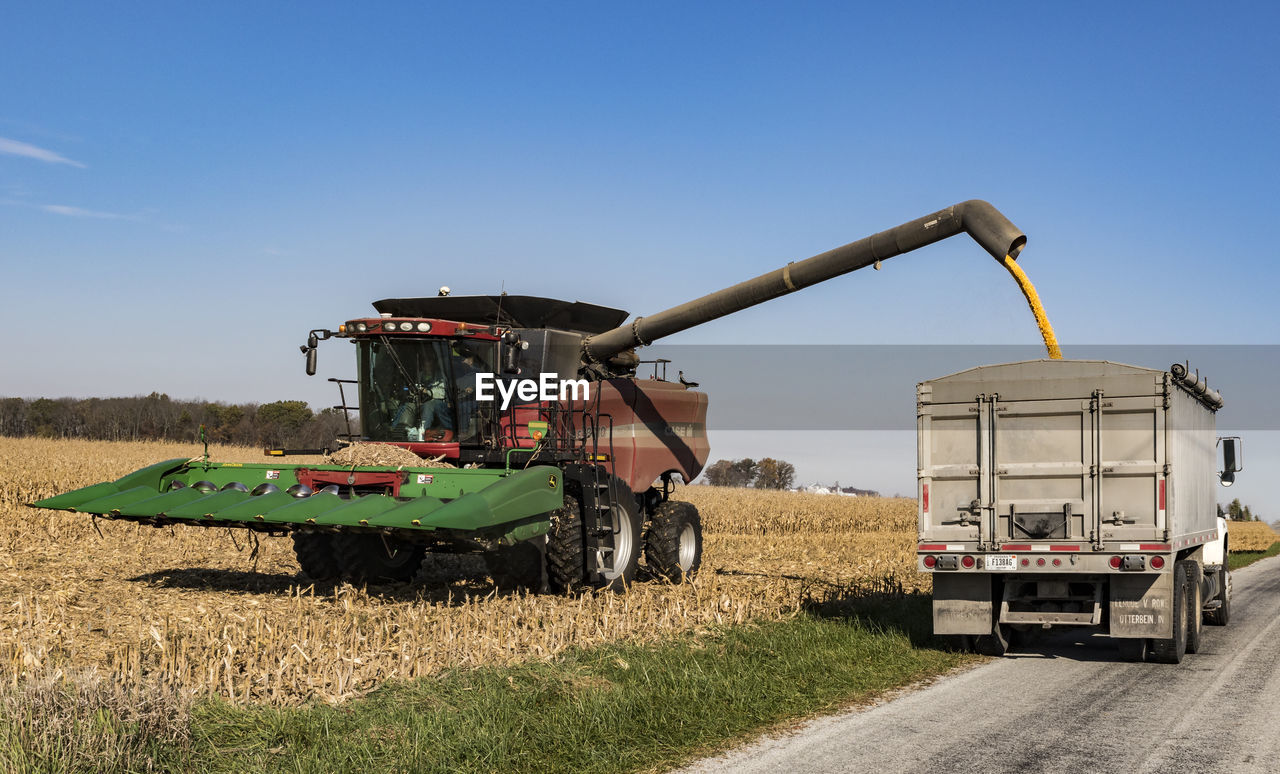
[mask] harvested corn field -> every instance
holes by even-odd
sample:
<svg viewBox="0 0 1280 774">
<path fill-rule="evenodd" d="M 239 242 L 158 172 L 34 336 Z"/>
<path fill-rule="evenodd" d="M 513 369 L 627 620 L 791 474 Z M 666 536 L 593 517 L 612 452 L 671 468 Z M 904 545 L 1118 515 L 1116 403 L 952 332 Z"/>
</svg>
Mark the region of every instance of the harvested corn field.
<svg viewBox="0 0 1280 774">
<path fill-rule="evenodd" d="M 1266 522 L 1231 521 L 1228 526 L 1230 550 L 1235 551 L 1267 551 L 1280 537 Z"/>
<path fill-rule="evenodd" d="M 216 694 L 234 700 L 293 704 L 311 700 L 338 701 L 368 691 L 384 681 L 430 675 L 449 669 L 548 658 L 570 647 L 614 641 L 651 642 L 694 629 L 791 616 L 809 600 L 839 597 L 852 586 L 927 587 L 927 578 L 914 572 L 915 503 L 905 499 L 867 499 L 690 487 L 677 492 L 702 510 L 706 536 L 704 565 L 697 582 L 680 586 L 638 583 L 622 594 L 542 596 L 498 592 L 472 557 L 428 559 L 415 585 L 317 588 L 300 584 L 289 538 L 253 538 L 219 529 L 154 527 L 23 507 L 28 501 L 121 475 L 164 458 L 191 457 L 200 451 L 190 445 L 4 439 L 0 446 L 0 638 L 0 671 L 11 683 L 92 673 L 122 685 L 153 685 L 191 695 Z M 210 448 L 214 460 L 257 461 L 260 451 L 242 448 Z"/>
</svg>

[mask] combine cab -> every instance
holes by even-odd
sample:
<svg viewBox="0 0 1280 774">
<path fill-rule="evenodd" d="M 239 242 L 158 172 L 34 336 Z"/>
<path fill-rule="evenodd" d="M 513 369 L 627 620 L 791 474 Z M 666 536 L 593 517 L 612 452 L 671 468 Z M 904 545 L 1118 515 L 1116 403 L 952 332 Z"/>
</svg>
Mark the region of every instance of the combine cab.
<svg viewBox="0 0 1280 774">
<path fill-rule="evenodd" d="M 314 374 L 319 341 L 349 339 L 356 347 L 359 430 L 349 441 L 400 447 L 414 454 L 406 465 L 315 465 L 214 463 L 204 459 L 169 461 L 30 505 L 161 525 L 236 527 L 292 536 L 303 573 L 314 579 L 409 580 L 427 551 L 482 552 L 496 576 L 537 588 L 621 587 L 636 577 L 643 556 L 649 574 L 679 582 L 697 573 L 701 558 L 701 523 L 694 506 L 671 499 L 676 478 L 691 482 L 707 463 L 707 397 L 687 381 L 669 382 L 656 361 L 651 378 L 638 378 L 638 348 L 660 338 L 960 233 L 968 233 L 998 260 L 1019 255 L 1026 237 L 985 201 L 968 201 L 625 325 L 626 312 L 595 305 L 526 296 L 441 296 L 377 301 L 374 316 L 353 318 L 333 330 L 313 330 L 304 348 L 308 374 Z"/>
</svg>

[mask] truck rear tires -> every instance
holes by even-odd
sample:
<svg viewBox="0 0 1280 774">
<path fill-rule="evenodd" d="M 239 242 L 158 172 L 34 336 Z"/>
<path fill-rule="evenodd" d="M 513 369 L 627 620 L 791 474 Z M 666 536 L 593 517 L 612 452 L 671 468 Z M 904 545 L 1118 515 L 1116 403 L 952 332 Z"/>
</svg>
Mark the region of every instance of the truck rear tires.
<svg viewBox="0 0 1280 774">
<path fill-rule="evenodd" d="M 340 577 L 341 571 L 332 546 L 332 535 L 296 532 L 292 534 L 293 547 L 303 576 L 314 581 L 331 581 Z"/>
<path fill-rule="evenodd" d="M 997 657 L 1005 655 L 1009 649 L 1013 630 L 1008 625 L 994 624 L 991 634 L 973 636 L 973 650 L 982 655 Z"/>
<path fill-rule="evenodd" d="M 333 549 L 343 577 L 355 582 L 408 582 L 416 576 L 425 556 L 424 546 L 385 537 L 379 534 L 341 533 L 333 537 Z"/>
<path fill-rule="evenodd" d="M 689 503 L 669 500 L 658 505 L 654 510 L 645 539 L 645 557 L 648 570 L 655 576 L 664 578 L 675 584 L 694 578 L 700 566 L 703 541 L 700 517 L 696 507 Z"/>
<path fill-rule="evenodd" d="M 1186 569 L 1187 583 L 1187 639 L 1186 652 L 1191 654 L 1198 653 L 1201 647 L 1203 596 L 1203 576 L 1200 564 L 1192 559 L 1183 563 Z"/>
<path fill-rule="evenodd" d="M 1181 663 L 1186 653 L 1188 612 L 1187 607 L 1187 585 L 1186 568 L 1184 562 L 1176 562 L 1173 574 L 1173 600 L 1170 615 L 1172 622 L 1172 638 L 1152 640 L 1151 647 L 1152 659 L 1159 662 L 1174 664 Z"/>
<path fill-rule="evenodd" d="M 1128 662 L 1141 662 L 1145 661 L 1148 650 L 1148 640 L 1143 638 L 1126 638 L 1119 639 L 1118 643 L 1121 659 Z"/>
<path fill-rule="evenodd" d="M 1219 607 L 1204 612 L 1204 621 L 1210 625 L 1221 626 L 1228 625 L 1230 618 L 1230 575 L 1224 557 L 1224 563 L 1220 571 L 1219 590 L 1215 598 L 1220 603 Z"/>
</svg>

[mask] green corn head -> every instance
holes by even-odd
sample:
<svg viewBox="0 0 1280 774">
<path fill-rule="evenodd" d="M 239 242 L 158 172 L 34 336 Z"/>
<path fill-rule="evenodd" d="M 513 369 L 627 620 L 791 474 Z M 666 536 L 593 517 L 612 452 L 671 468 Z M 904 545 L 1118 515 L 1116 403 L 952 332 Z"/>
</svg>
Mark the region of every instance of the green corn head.
<svg viewBox="0 0 1280 774">
<path fill-rule="evenodd" d="M 357 530 L 382 533 L 418 542 L 460 539 L 510 543 L 547 533 L 550 513 L 563 505 L 563 486 L 560 468 L 539 465 L 521 470 L 413 467 L 405 468 L 222 463 L 174 459 L 138 470 L 112 482 L 99 483 L 29 504 L 34 507 L 90 514 L 157 525 L 178 524 L 247 528 L 273 532 Z"/>
</svg>

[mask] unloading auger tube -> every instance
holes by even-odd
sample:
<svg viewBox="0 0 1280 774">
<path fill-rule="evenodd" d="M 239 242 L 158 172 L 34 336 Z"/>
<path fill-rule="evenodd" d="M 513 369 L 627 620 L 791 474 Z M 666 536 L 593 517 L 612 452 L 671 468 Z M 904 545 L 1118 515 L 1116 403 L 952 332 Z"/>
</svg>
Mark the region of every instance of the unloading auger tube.
<svg viewBox="0 0 1280 774">
<path fill-rule="evenodd" d="M 968 200 L 893 228 L 778 269 L 653 315 L 645 317 L 583 340 L 583 350 L 586 361 L 600 363 L 628 349 L 647 345 L 661 338 L 962 233 L 967 233 L 1000 263 L 1007 256 L 1016 259 L 1026 243 L 1026 236 L 992 205 L 982 200 Z"/>
</svg>

